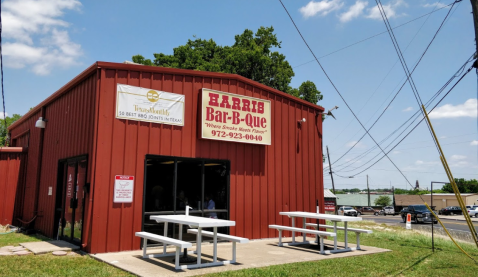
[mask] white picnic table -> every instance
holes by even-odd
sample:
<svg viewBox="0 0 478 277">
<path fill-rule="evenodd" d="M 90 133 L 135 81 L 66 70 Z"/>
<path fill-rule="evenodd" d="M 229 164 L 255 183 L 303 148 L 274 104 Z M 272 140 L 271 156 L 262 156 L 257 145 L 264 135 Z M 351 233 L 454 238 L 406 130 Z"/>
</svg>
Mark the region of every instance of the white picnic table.
<svg viewBox="0 0 478 277">
<path fill-rule="evenodd" d="M 188 265 L 185 267 L 189 269 L 196 268 L 223 265 L 228 263 L 228 261 L 217 261 L 217 227 L 226 227 L 235 226 L 235 221 L 218 219 L 201 217 L 188 215 L 157 215 L 153 216 L 150 216 L 150 219 L 155 221 L 159 223 L 164 223 L 164 236 L 167 237 L 168 223 L 172 223 L 179 224 L 179 240 L 182 240 L 182 229 L 183 225 L 189 225 L 190 227 L 197 228 L 198 231 L 197 236 L 197 243 L 196 247 L 197 257 L 197 264 L 193 265 Z M 213 244 L 214 248 L 213 253 L 213 262 L 209 263 L 201 264 L 201 256 L 202 228 L 210 228 L 213 227 Z M 164 253 L 166 250 L 166 246 L 164 246 Z"/>
<path fill-rule="evenodd" d="M 348 247 L 348 242 L 347 223 L 353 221 L 360 221 L 363 219 L 360 217 L 355 217 L 335 215 L 327 214 L 316 213 L 306 212 L 294 211 L 292 212 L 281 212 L 278 214 L 287 216 L 292 219 L 292 227 L 295 227 L 295 218 L 299 217 L 303 219 L 303 229 L 306 229 L 306 218 L 316 219 L 320 219 L 329 220 L 333 222 L 334 226 L 334 233 L 337 234 L 337 222 L 344 222 L 345 249 L 337 249 L 337 236 L 334 237 L 334 250 L 329 252 L 331 253 L 344 252 L 354 250 Z M 303 242 L 295 242 L 295 232 L 292 232 L 292 244 L 306 244 L 310 243 L 306 239 L 306 233 L 303 234 Z"/>
</svg>

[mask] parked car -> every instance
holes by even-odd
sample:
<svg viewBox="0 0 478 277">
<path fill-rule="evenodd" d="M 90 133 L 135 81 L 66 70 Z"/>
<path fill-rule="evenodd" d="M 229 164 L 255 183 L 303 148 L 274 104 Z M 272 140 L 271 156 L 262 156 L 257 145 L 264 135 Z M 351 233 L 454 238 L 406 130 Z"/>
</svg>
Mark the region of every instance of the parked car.
<svg viewBox="0 0 478 277">
<path fill-rule="evenodd" d="M 379 210 L 376 210 L 371 207 L 362 207 L 357 209 L 358 215 L 359 216 L 363 214 L 364 215 L 373 215 L 378 216 L 380 212 Z"/>
<path fill-rule="evenodd" d="M 461 208 L 457 206 L 451 206 L 443 208 L 439 211 L 439 215 L 461 215 L 463 214 Z"/>
<path fill-rule="evenodd" d="M 402 220 L 405 224 L 406 220 L 407 214 L 411 214 L 411 218 L 412 222 L 417 223 L 433 222 L 433 224 L 437 224 L 437 220 L 435 214 L 436 213 L 431 213 L 425 205 L 411 205 L 399 212 L 402 218 Z"/>
<path fill-rule="evenodd" d="M 349 206 L 343 206 L 338 209 L 338 213 L 339 215 L 350 216 L 357 216 L 358 214 L 358 212 L 356 210 Z"/>
<path fill-rule="evenodd" d="M 468 210 L 468 213 L 471 218 L 473 216 L 478 217 L 478 207 L 474 207 L 476 208 L 472 208 Z"/>
<path fill-rule="evenodd" d="M 379 214 L 382 215 L 386 216 L 387 215 L 391 215 L 395 216 L 395 215 L 400 213 L 396 212 L 393 206 L 387 206 L 385 207 L 381 210 Z"/>
</svg>

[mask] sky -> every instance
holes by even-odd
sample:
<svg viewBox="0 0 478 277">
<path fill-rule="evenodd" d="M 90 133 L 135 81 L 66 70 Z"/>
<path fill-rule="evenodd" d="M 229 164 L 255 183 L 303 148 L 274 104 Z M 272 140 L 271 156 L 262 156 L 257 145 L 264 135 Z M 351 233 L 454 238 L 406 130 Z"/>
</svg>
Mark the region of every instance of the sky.
<svg viewBox="0 0 478 277">
<path fill-rule="evenodd" d="M 312 80 L 325 97 L 318 104 L 328 110 L 336 105 L 340 108 L 333 111 L 335 118 L 327 117 L 323 126 L 323 147 L 329 148 L 336 189 L 355 188 L 365 189 L 368 177 L 370 188 L 410 188 L 418 180 L 421 188 L 430 188 L 431 181 L 448 181 L 427 126 L 423 123 L 387 155 L 406 177 L 404 177 L 386 157 L 367 168 L 383 156 L 374 141 L 382 142 L 381 147 L 387 151 L 397 143 L 407 132 L 391 143 L 403 129 L 393 133 L 420 108 L 408 82 L 370 131 L 370 135 L 357 142 L 365 133 L 352 111 L 367 129 L 373 124 L 403 83 L 406 77 L 375 1 L 355 0 L 283 1 L 302 34 L 346 102 L 342 100 L 309 51 L 279 1 L 218 1 L 159 1 L 155 0 L 129 1 L 31 0 L 3 0 L 2 5 L 2 38 L 5 102 L 7 115 L 24 114 L 96 61 L 122 62 L 137 54 L 153 59 L 153 53 L 173 54 L 173 48 L 195 38 L 212 39 L 220 45 L 233 45 L 235 36 L 247 29 L 255 31 L 262 26 L 273 26 L 278 39 L 282 42 L 281 48 L 275 50 L 285 55 L 295 73 L 291 86 L 298 87 L 303 81 Z M 478 179 L 477 76 L 473 69 L 457 85 L 430 115 L 434 127 L 455 178 Z M 426 102 L 443 86 L 476 51 L 470 1 L 455 4 L 442 28 L 412 75 L 414 83 L 421 99 Z M 408 67 L 413 68 L 443 21 L 453 1 L 421 0 L 382 0 L 383 6 L 397 41 Z M 326 167 L 324 173 L 324 184 L 327 189 L 333 187 Z"/>
</svg>

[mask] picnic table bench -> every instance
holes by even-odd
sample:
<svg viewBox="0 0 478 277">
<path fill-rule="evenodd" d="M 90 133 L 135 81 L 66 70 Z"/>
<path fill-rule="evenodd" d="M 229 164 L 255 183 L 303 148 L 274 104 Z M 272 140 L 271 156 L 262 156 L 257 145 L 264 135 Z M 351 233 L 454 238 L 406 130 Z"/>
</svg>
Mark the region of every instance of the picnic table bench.
<svg viewBox="0 0 478 277">
<path fill-rule="evenodd" d="M 281 247 L 285 245 L 287 246 L 291 246 L 301 244 L 305 244 L 302 242 L 282 243 L 282 232 L 283 230 L 295 232 L 300 232 L 305 234 L 307 233 L 316 235 L 320 237 L 320 251 L 321 255 L 326 253 L 324 250 L 323 238 L 329 236 L 334 237 L 337 235 L 334 233 L 308 229 L 302 228 L 293 227 L 278 225 L 269 225 L 269 228 L 273 229 L 277 229 L 279 232 L 279 246 Z"/>
<path fill-rule="evenodd" d="M 371 230 L 352 228 L 347 228 L 347 231 L 354 232 L 356 233 L 356 240 L 357 244 L 356 249 L 358 250 L 362 249 L 360 247 L 360 234 L 363 233 L 367 234 L 371 234 L 372 232 Z M 330 229 L 334 229 L 335 227 L 331 225 L 324 225 L 320 224 L 319 227 L 320 228 Z M 313 223 L 306 223 L 306 226 L 315 228 L 316 230 L 318 229 L 317 224 Z M 343 227 L 337 226 L 336 229 L 339 230 L 345 230 L 345 228 Z"/>
<path fill-rule="evenodd" d="M 230 235 L 218 233 L 216 235 L 217 239 L 227 240 L 232 242 L 232 259 L 229 263 L 236 263 L 236 243 L 248 243 L 250 239 Z M 201 234 L 202 236 L 214 238 L 214 233 L 212 232 L 202 230 Z M 196 234 L 197 236 L 199 232 L 198 229 L 188 229 L 187 232 L 191 234 Z"/>
<path fill-rule="evenodd" d="M 179 256 L 181 252 L 181 249 L 193 247 L 191 243 L 180 240 L 167 237 L 146 232 L 135 232 L 135 236 L 143 238 L 143 258 L 149 258 L 162 257 L 171 256 L 175 255 L 175 269 L 182 269 L 179 265 Z M 163 254 L 153 254 L 147 255 L 147 241 L 150 240 L 163 243 L 164 246 L 168 245 L 172 245 L 176 246 L 176 252 L 168 254 L 166 251 L 166 247 L 163 248 Z"/>
</svg>

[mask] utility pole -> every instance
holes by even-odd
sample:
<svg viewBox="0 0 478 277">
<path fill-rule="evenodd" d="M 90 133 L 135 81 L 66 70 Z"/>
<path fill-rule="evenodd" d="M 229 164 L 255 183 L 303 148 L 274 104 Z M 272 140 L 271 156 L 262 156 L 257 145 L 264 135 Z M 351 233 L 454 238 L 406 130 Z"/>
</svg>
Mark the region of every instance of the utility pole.
<svg viewBox="0 0 478 277">
<path fill-rule="evenodd" d="M 478 1 L 476 0 L 470 0 L 472 8 L 473 17 L 475 33 L 475 42 L 477 50 L 478 53 L 478 45 L 477 41 L 478 37 Z"/>
<path fill-rule="evenodd" d="M 368 197 L 368 206 L 370 207 L 371 206 L 370 197 L 370 192 L 368 178 L 368 173 L 367 175 L 367 183 Z"/>
<path fill-rule="evenodd" d="M 333 194 L 335 195 L 335 191 L 333 175 L 329 153 L 328 146 L 326 146 L 327 153 L 327 157 L 329 165 L 329 172 L 331 177 L 332 185 Z M 335 210 L 335 214 L 337 214 L 337 203 L 336 201 Z"/>
<path fill-rule="evenodd" d="M 395 201 L 394 192 L 394 188 L 392 185 L 392 205 L 395 209 Z"/>
</svg>

